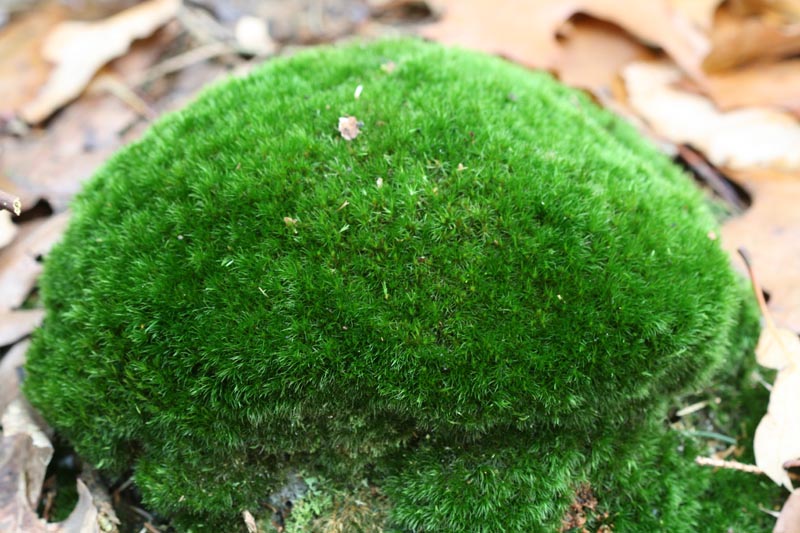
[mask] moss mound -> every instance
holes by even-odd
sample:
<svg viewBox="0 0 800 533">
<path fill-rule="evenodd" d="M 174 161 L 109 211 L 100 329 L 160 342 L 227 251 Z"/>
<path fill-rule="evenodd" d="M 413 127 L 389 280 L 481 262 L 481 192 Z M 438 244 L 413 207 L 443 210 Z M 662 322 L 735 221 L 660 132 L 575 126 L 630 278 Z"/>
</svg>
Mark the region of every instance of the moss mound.
<svg viewBox="0 0 800 533">
<path fill-rule="evenodd" d="M 192 525 L 223 523 L 281 486 L 287 472 L 300 468 L 335 479 L 358 479 L 367 474 L 388 480 L 399 526 L 434 531 L 533 531 L 560 522 L 577 474 L 628 452 L 616 437 L 644 431 L 666 398 L 698 383 L 740 338 L 741 294 L 724 252 L 707 235 L 716 223 L 693 185 L 656 150 L 580 94 L 501 60 L 414 41 L 392 41 L 313 51 L 271 62 L 251 76 L 213 87 L 191 106 L 158 122 L 143 139 L 120 152 L 93 179 L 75 201 L 71 227 L 47 260 L 41 288 L 48 315 L 30 350 L 26 393 L 89 460 L 114 472 L 134 465 L 136 480 L 149 504 Z M 348 142 L 336 129 L 340 118 L 349 116 L 362 123 L 358 137 Z"/>
</svg>

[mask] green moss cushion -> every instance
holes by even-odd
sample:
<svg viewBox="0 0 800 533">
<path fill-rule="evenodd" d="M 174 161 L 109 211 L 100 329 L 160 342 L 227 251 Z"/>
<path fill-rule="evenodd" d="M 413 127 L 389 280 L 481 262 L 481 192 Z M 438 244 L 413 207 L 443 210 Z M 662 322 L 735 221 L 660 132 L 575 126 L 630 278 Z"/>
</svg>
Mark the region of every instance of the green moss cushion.
<svg viewBox="0 0 800 533">
<path fill-rule="evenodd" d="M 158 510 L 211 520 L 234 516 L 279 486 L 286 471 L 301 468 L 346 478 L 381 472 L 395 481 L 398 510 L 413 504 L 415 518 L 397 518 L 407 526 L 458 529 L 471 514 L 447 513 L 428 493 L 451 474 L 480 467 L 484 457 L 500 457 L 499 476 L 530 492 L 508 496 L 530 502 L 566 489 L 572 464 L 591 464 L 586 444 L 605 438 L 614 454 L 614 434 L 636 431 L 666 398 L 696 383 L 724 356 L 735 337 L 742 299 L 726 256 L 708 235 L 716 223 L 691 182 L 632 130 L 575 91 L 497 59 L 411 40 L 316 50 L 272 61 L 250 76 L 215 86 L 187 109 L 158 121 L 143 139 L 120 152 L 94 177 L 74 203 L 74 218 L 63 241 L 48 258 L 41 288 L 48 315 L 30 351 L 26 389 L 32 401 L 90 460 L 115 472 L 133 466 L 146 500 Z M 564 439 L 563 452 L 548 469 L 565 480 L 550 486 L 517 451 L 550 447 Z M 553 503 L 546 511 L 523 514 L 519 528 L 559 517 Z M 347 141 L 337 129 L 341 116 L 361 122 L 359 136 Z M 486 489 L 468 493 L 472 503 L 486 497 Z"/>
</svg>

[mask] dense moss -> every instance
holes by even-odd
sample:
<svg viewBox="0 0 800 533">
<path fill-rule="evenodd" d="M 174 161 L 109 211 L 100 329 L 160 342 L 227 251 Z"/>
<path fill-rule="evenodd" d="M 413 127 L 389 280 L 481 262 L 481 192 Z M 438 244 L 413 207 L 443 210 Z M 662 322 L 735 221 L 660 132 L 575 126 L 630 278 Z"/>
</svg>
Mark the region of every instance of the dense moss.
<svg viewBox="0 0 800 533">
<path fill-rule="evenodd" d="M 643 435 L 670 396 L 696 384 L 741 340 L 741 291 L 717 242 L 708 237 L 716 222 L 687 177 L 632 130 L 575 91 L 497 59 L 410 40 L 316 50 L 271 62 L 252 75 L 213 87 L 191 106 L 156 123 L 142 140 L 121 151 L 90 181 L 74 203 L 74 217 L 63 240 L 48 257 L 41 287 L 48 314 L 31 347 L 25 388 L 31 399 L 89 460 L 113 472 L 132 466 L 146 501 L 185 524 L 212 524 L 235 518 L 281 484 L 287 472 L 299 468 L 335 479 L 385 478 L 399 526 L 430 530 L 534 531 L 558 523 L 576 482 L 610 457 L 620 466 L 632 448 L 622 436 Z M 354 116 L 363 123 L 359 137 L 347 142 L 336 129 L 342 116 Z"/>
</svg>

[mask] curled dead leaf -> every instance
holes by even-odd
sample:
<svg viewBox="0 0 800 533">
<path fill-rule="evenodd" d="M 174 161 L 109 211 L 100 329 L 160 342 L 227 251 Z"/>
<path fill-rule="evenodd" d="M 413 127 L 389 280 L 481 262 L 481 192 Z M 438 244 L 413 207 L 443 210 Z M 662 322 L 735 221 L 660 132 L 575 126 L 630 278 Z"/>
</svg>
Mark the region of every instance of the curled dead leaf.
<svg viewBox="0 0 800 533">
<path fill-rule="evenodd" d="M 242 513 L 245 524 L 249 533 L 258 533 L 258 529 L 256 521 L 253 515 L 248 510 L 244 510 Z"/>
<path fill-rule="evenodd" d="M 791 364 L 796 364 L 800 363 L 800 339 L 797 334 L 790 330 L 782 328 L 772 328 L 766 327 L 761 332 L 756 350 L 756 355 L 757 361 L 760 365 L 771 369 L 780 370 Z"/>
<path fill-rule="evenodd" d="M 46 533 L 101 533 L 97 520 L 97 512 L 92 502 L 92 497 L 82 480 L 77 480 L 78 501 L 75 508 L 65 521 L 57 523 L 48 523 L 38 517 L 32 506 L 35 502 L 31 503 L 27 496 L 31 475 L 39 475 L 36 468 L 31 469 L 29 463 L 37 464 L 35 446 L 29 434 L 20 433 L 10 436 L 3 436 L 0 440 L 0 531 L 7 532 Z"/>
<path fill-rule="evenodd" d="M 121 12 L 104 20 L 96 22 L 80 22 L 72 21 L 60 23 L 48 36 L 43 47 L 43 57 L 56 65 L 46 83 L 36 97 L 21 108 L 20 115 L 25 121 L 35 124 L 43 121 L 56 110 L 78 96 L 88 84 L 96 72 L 109 61 L 124 54 L 135 39 L 146 37 L 175 17 L 181 5 L 181 0 L 149 0 Z"/>
<path fill-rule="evenodd" d="M 800 533 L 800 491 L 797 490 L 792 492 L 782 508 L 772 533 Z"/>
<path fill-rule="evenodd" d="M 794 173 L 759 170 L 736 171 L 726 170 L 725 174 L 742 186 L 752 195 L 753 203 L 743 215 L 727 220 L 723 226 L 722 241 L 724 247 L 734 254 L 737 248 L 746 248 L 758 268 L 759 279 L 763 287 L 771 296 L 768 306 L 771 316 L 782 326 L 800 333 L 800 208 L 800 181 Z"/>
<path fill-rule="evenodd" d="M 0 311 L 0 346 L 6 346 L 12 344 L 33 331 L 41 322 L 44 315 L 44 311 L 40 309 L 31 309 L 27 310 Z"/>
<path fill-rule="evenodd" d="M 754 451 L 756 463 L 774 482 L 785 486 L 790 492 L 793 488 L 790 478 L 783 465 L 787 461 L 800 458 L 800 419 L 797 415 L 796 406 L 800 404 L 800 369 L 794 365 L 790 365 L 779 372 L 772 389 L 767 413 L 757 427 L 754 439 Z"/>
<path fill-rule="evenodd" d="M 680 144 L 689 144 L 703 152 L 714 165 L 735 168 L 763 167 L 795 171 L 800 170 L 800 125 L 788 114 L 761 108 L 745 109 L 721 113 L 708 98 L 673 87 L 684 75 L 674 66 L 666 62 L 632 63 L 622 70 L 631 105 L 653 130 L 670 141 Z"/>
<path fill-rule="evenodd" d="M 18 308 L 23 302 L 35 284 L 41 269 L 41 264 L 37 261 L 38 257 L 45 255 L 62 234 L 69 219 L 69 212 L 64 212 L 45 220 L 36 220 L 20 225 L 20 231 L 14 242 L 9 246 L 0 251 L 0 293 L 2 297 L 0 301 L 0 312 Z"/>
</svg>

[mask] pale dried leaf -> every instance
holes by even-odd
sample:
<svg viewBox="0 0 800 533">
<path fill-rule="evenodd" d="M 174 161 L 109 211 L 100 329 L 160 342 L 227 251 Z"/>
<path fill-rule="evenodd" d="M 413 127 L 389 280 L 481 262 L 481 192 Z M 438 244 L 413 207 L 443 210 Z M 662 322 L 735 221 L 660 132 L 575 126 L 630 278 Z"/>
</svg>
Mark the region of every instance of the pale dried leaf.
<svg viewBox="0 0 800 533">
<path fill-rule="evenodd" d="M 47 33 L 57 24 L 62 21 L 66 11 L 62 3 L 52 2 L 42 3 L 22 14 L 3 27 L 0 33 L 0 114 L 13 113 L 31 98 L 46 81 L 50 68 L 46 61 L 41 56 L 40 50 Z"/>
<path fill-rule="evenodd" d="M 360 132 L 358 120 L 354 116 L 339 117 L 338 129 L 344 139 L 350 141 L 356 138 Z"/>
<path fill-rule="evenodd" d="M 20 381 L 20 372 L 25 362 L 25 355 L 30 343 L 28 339 L 13 345 L 6 354 L 0 360 L 0 413 L 4 413 L 9 404 L 19 395 Z"/>
<path fill-rule="evenodd" d="M 17 232 L 17 226 L 12 221 L 12 214 L 8 211 L 0 211 L 0 248 L 7 246 L 14 238 Z"/>
<path fill-rule="evenodd" d="M 134 40 L 146 37 L 175 17 L 181 4 L 180 0 L 149 0 L 99 22 L 65 22 L 56 27 L 46 40 L 43 51 L 44 56 L 56 65 L 46 84 L 35 98 L 21 109 L 20 116 L 29 123 L 39 123 L 59 108 L 79 95 L 99 69 L 111 60 L 125 54 Z"/>
<path fill-rule="evenodd" d="M 589 18 L 580 18 L 567 26 L 563 33 L 564 37 L 561 41 L 562 52 L 556 71 L 560 80 L 571 86 L 588 89 L 600 96 L 610 94 L 612 85 L 617 81 L 620 70 L 627 64 L 634 61 L 654 59 L 652 52 L 616 25 Z"/>
<path fill-rule="evenodd" d="M 41 428 L 42 424 L 39 416 L 24 397 L 19 396 L 12 400 L 0 418 L 0 423 L 3 429 L 3 437 L 7 438 L 17 435 L 23 435 L 31 438 L 32 446 L 28 451 L 24 470 L 26 478 L 26 495 L 29 505 L 35 509 L 45 475 L 48 464 L 53 455 L 53 447 L 48 437 Z"/>
<path fill-rule="evenodd" d="M 762 366 L 773 369 L 779 370 L 790 364 L 800 364 L 800 339 L 796 333 L 790 330 L 782 328 L 774 328 L 766 327 L 762 329 L 758 344 L 756 348 L 756 356 L 758 363 Z"/>
<path fill-rule="evenodd" d="M 39 326 L 44 316 L 44 311 L 40 309 L 30 309 L 26 310 L 0 311 L 0 346 L 7 346 L 30 334 L 35 328 Z"/>
<path fill-rule="evenodd" d="M 248 510 L 244 510 L 242 513 L 245 524 L 249 533 L 258 533 L 258 528 L 254 516 Z"/>
<path fill-rule="evenodd" d="M 685 17 L 698 27 L 704 31 L 708 31 L 712 26 L 715 12 L 723 0 L 669 0 L 669 4 L 678 12 L 682 13 Z"/>
<path fill-rule="evenodd" d="M 723 246 L 735 256 L 738 248 L 746 249 L 757 267 L 760 281 L 763 287 L 771 295 L 768 306 L 776 322 L 800 333 L 800 208 L 800 181 L 795 174 L 766 171 L 732 171 L 728 169 L 725 173 L 749 191 L 753 199 L 753 204 L 743 215 L 727 220 L 723 226 L 722 235 Z"/>
<path fill-rule="evenodd" d="M 616 0 L 506 0 L 500 9 L 495 0 L 439 0 L 431 3 L 443 13 L 439 22 L 426 27 L 422 32 L 426 37 L 449 44 L 454 44 L 502 55 L 529 67 L 555 70 L 559 66 L 563 51 L 557 37 L 560 28 L 573 14 L 582 13 L 618 25 L 643 42 L 660 46 L 690 75 L 697 79 L 702 79 L 701 63 L 710 48 L 708 38 L 682 13 L 674 9 L 667 0 L 654 0 L 639 2 L 620 2 Z"/>
<path fill-rule="evenodd" d="M 790 495 L 784 504 L 772 533 L 800 533 L 800 490 L 795 490 Z"/>
<path fill-rule="evenodd" d="M 69 213 L 65 212 L 46 220 L 38 219 L 20 225 L 20 231 L 14 242 L 9 246 L 0 251 L 0 292 L 3 296 L 0 300 L 0 312 L 10 310 L 20 306 L 33 288 L 42 268 L 36 258 L 47 253 L 54 242 L 59 239 L 69 219 Z"/>
<path fill-rule="evenodd" d="M 84 483 L 80 479 L 76 479 L 77 484 L 78 500 L 75 508 L 65 521 L 55 524 L 47 524 L 46 529 L 47 533 L 103 533 L 98 522 L 98 512 L 93 502 L 92 495 Z"/>
<path fill-rule="evenodd" d="M 797 407 L 800 403 L 800 366 L 790 365 L 779 372 L 772 390 L 767 414 L 763 417 L 756 430 L 754 441 L 754 452 L 757 465 L 775 482 L 784 485 L 789 491 L 793 490 L 791 481 L 783 465 L 786 461 L 800 458 L 800 419 L 797 415 Z"/>
<path fill-rule="evenodd" d="M 76 506 L 65 522 L 55 523 L 47 523 L 37 516 L 27 496 L 26 479 L 30 484 L 32 475 L 38 475 L 38 468 L 29 469 L 32 456 L 34 465 L 40 461 L 36 458 L 35 446 L 29 434 L 20 433 L 11 436 L 5 435 L 0 438 L 0 531 L 7 532 L 44 533 L 101 533 L 96 519 L 97 513 L 92 503 L 91 495 L 85 485 L 79 480 L 77 481 L 78 501 Z M 40 487 L 43 478 L 37 480 Z"/>
<path fill-rule="evenodd" d="M 85 95 L 58 114 L 40 135 L 30 135 L 23 138 L 0 137 L 1 167 L 0 173 L 8 177 L 27 197 L 46 198 L 57 211 L 63 210 L 86 179 L 116 150 L 122 146 L 121 133 L 139 118 L 137 113 L 122 101 L 110 94 Z"/>
<path fill-rule="evenodd" d="M 703 152 L 714 165 L 736 168 L 763 167 L 786 170 L 800 170 L 800 125 L 789 115 L 768 109 L 756 108 L 727 112 L 718 111 L 711 101 L 700 95 L 681 90 L 673 86 L 683 77 L 676 67 L 664 62 L 632 63 L 622 71 L 628 93 L 630 104 L 655 132 L 673 142 L 680 144 L 689 144 Z"/>
<path fill-rule="evenodd" d="M 707 75 L 703 88 L 719 107 L 724 110 L 752 106 L 766 106 L 786 110 L 800 118 L 800 60 L 794 59 L 771 63 L 759 63 L 736 69 Z"/>
<path fill-rule="evenodd" d="M 711 47 L 703 62 L 703 68 L 709 72 L 717 72 L 757 61 L 767 61 L 791 56 L 800 53 L 800 23 L 788 24 L 784 21 L 771 16 L 743 16 L 733 12 L 731 6 L 721 6 L 717 13 L 711 34 Z"/>
</svg>

